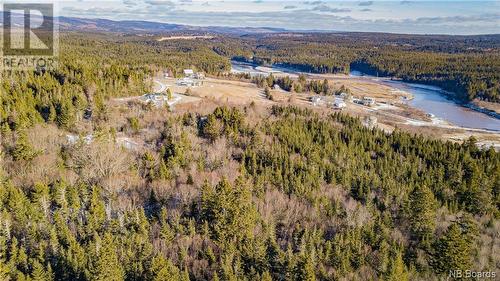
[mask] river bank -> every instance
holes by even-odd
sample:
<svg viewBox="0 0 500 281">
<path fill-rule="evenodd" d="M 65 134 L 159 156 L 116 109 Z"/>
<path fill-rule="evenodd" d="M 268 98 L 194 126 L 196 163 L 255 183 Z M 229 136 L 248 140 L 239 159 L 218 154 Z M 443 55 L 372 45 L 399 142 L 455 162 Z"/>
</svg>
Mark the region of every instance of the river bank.
<svg viewBox="0 0 500 281">
<path fill-rule="evenodd" d="M 491 109 L 477 105 L 473 103 L 467 103 L 462 106 L 464 106 L 471 109 L 481 113 L 486 114 L 490 116 L 495 118 L 500 119 L 500 113 L 497 112 Z"/>
</svg>

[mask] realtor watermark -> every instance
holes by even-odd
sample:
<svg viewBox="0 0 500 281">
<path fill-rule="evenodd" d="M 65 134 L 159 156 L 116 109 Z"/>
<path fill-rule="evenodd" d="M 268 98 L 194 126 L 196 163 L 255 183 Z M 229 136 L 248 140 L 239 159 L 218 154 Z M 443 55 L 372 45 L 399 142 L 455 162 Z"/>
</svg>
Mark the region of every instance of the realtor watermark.
<svg viewBox="0 0 500 281">
<path fill-rule="evenodd" d="M 3 21 L 1 37 L 1 44 L 0 55 L 1 63 L 0 68 L 4 70 L 50 70 L 56 68 L 59 48 L 59 33 L 56 12 L 56 6 L 54 2 L 44 2 L 40 1 L 30 2 L 3 2 L 0 0 L 2 11 Z"/>
<path fill-rule="evenodd" d="M 495 280 L 497 276 L 496 272 L 492 271 L 483 271 L 465 270 L 461 270 L 457 269 L 459 270 L 450 270 L 448 276 L 448 280 L 462 279 L 481 280 Z"/>
</svg>

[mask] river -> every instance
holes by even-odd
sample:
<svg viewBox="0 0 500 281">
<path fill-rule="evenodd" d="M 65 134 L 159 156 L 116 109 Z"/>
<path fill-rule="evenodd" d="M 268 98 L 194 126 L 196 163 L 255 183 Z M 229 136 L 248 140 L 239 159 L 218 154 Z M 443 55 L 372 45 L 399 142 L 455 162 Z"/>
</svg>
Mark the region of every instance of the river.
<svg viewBox="0 0 500 281">
<path fill-rule="evenodd" d="M 406 102 L 411 106 L 419 109 L 429 114 L 432 114 L 438 118 L 445 120 L 454 125 L 466 128 L 485 129 L 495 131 L 500 131 L 500 119 L 488 115 L 465 107 L 450 99 L 444 94 L 443 90 L 437 87 L 422 84 L 410 83 L 399 81 L 395 81 L 385 78 L 377 78 L 372 76 L 364 75 L 357 71 L 352 71 L 349 76 L 353 78 L 362 79 L 368 79 L 375 83 L 384 84 L 399 90 L 407 92 L 413 95 L 413 99 Z M 232 61 L 232 72 L 237 73 L 249 73 L 253 76 L 258 75 L 269 75 L 269 73 L 285 73 L 291 76 L 295 76 L 301 73 L 293 69 L 282 67 L 259 67 L 254 64 Z"/>
<path fill-rule="evenodd" d="M 411 106 L 417 108 L 427 113 L 432 114 L 439 118 L 461 127 L 470 128 L 484 129 L 496 131 L 500 131 L 500 119 L 488 115 L 465 107 L 448 98 L 442 89 L 438 87 L 421 84 L 398 81 L 387 79 L 380 79 L 373 77 L 364 75 L 357 71 L 352 71 L 350 77 L 364 77 L 378 83 L 384 84 L 409 93 L 415 98 L 407 102 Z"/>
</svg>

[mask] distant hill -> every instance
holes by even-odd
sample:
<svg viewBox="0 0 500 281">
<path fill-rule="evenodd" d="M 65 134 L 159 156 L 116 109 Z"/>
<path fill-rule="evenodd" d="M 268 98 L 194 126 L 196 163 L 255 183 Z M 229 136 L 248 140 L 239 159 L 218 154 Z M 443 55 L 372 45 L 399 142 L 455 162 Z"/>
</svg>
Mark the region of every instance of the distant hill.
<svg viewBox="0 0 500 281">
<path fill-rule="evenodd" d="M 60 31 L 79 31 L 110 32 L 133 33 L 148 33 L 152 34 L 173 33 L 215 33 L 241 35 L 248 34 L 274 33 L 287 31 L 286 29 L 261 27 L 257 28 L 253 27 L 237 27 L 207 26 L 203 27 L 175 24 L 146 21 L 136 21 L 132 20 L 118 21 L 95 18 L 97 19 L 66 17 L 59 17 Z M 18 14 L 11 14 L 14 21 L 14 25 L 21 25 L 23 20 L 22 16 Z M 0 17 L 0 23 L 3 23 L 3 17 Z"/>
<path fill-rule="evenodd" d="M 285 29 L 275 28 L 269 28 L 231 27 L 213 26 L 203 27 L 175 24 L 145 21 L 117 21 L 102 19 L 89 19 L 77 18 L 61 17 L 59 18 L 61 30 L 89 30 L 100 31 L 117 32 L 134 33 L 141 32 L 154 33 L 177 32 L 210 33 L 240 34 L 269 33 L 282 32 L 286 31 Z"/>
<path fill-rule="evenodd" d="M 168 33 L 179 33 L 202 34 L 211 33 L 228 34 L 240 36 L 246 35 L 255 36 L 270 36 L 289 37 L 293 35 L 306 34 L 310 35 L 319 33 L 322 38 L 326 33 L 331 36 L 325 37 L 325 41 L 331 41 L 333 38 L 346 40 L 353 39 L 357 41 L 360 40 L 364 42 L 384 41 L 389 42 L 412 45 L 414 41 L 427 41 L 432 45 L 446 45 L 450 41 L 476 45 L 489 45 L 494 48 L 498 47 L 500 34 L 486 35 L 454 36 L 456 35 L 425 35 L 361 32 L 324 31 L 320 30 L 298 31 L 281 28 L 261 27 L 238 27 L 216 26 L 195 26 L 167 23 L 148 21 L 126 20 L 120 21 L 96 18 L 59 17 L 60 31 L 114 32 L 135 34 L 143 34 L 145 33 L 158 35 Z M 11 14 L 14 19 L 14 25 L 22 25 L 23 17 L 18 14 Z M 0 25 L 3 25 L 3 17 L 0 17 Z"/>
</svg>

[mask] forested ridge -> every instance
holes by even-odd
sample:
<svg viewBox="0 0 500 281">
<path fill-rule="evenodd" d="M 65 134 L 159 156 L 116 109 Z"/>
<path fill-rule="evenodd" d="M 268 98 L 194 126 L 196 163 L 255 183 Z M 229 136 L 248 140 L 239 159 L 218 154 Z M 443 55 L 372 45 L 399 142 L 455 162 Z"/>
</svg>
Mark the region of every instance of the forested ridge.
<svg viewBox="0 0 500 281">
<path fill-rule="evenodd" d="M 0 199 L 2 229 L 0 260 L 2 279 L 29 280 L 304 280 L 370 279 L 391 280 L 435 279 L 453 269 L 497 270 L 499 260 L 493 248 L 498 246 L 493 237 L 498 229 L 500 157 L 494 150 L 479 150 L 472 141 L 461 145 L 431 140 L 401 132 L 390 134 L 364 127 L 359 120 L 342 114 L 320 116 L 306 109 L 275 106 L 253 125 L 246 120 L 253 110 L 221 107 L 203 118 L 192 113 L 171 116 L 165 120 L 151 152 L 131 153 L 110 148 L 111 134 L 102 132 L 98 142 L 89 146 L 82 142 L 74 146 L 56 145 L 51 149 L 60 150 L 53 160 L 42 159 L 54 151 L 37 151 L 24 134 L 18 132 L 13 148 L 7 144 Z M 39 177 L 34 184 L 14 185 L 12 181 L 20 181 L 15 171 L 22 165 L 28 167 L 50 161 L 59 167 L 52 178 Z M 82 161 L 87 158 L 102 161 L 103 154 L 110 153 L 114 159 L 127 153 L 127 164 L 112 161 L 107 168 L 122 169 L 118 174 L 99 174 L 95 163 Z M 123 185 L 107 182 L 108 177 L 128 177 Z"/>
<path fill-rule="evenodd" d="M 500 195 L 500 155 L 492 149 L 478 149 L 473 138 L 462 144 L 440 141 L 396 130 L 392 133 L 366 128 L 359 119 L 347 115 L 316 112 L 309 109 L 290 106 L 259 107 L 254 104 L 236 108 L 221 106 L 193 111 L 172 112 L 131 103 L 115 109 L 109 105 L 109 98 L 141 94 L 152 89 L 147 78 L 164 69 L 177 73 L 189 66 L 215 75 L 228 69 L 229 56 L 248 54 L 249 50 L 238 39 L 225 38 L 196 42 L 155 42 L 136 36 L 82 35 L 64 34 L 58 70 L 18 73 L 2 73 L 1 93 L 0 238 L 0 280 L 437 280 L 448 277 L 449 270 L 471 270 L 479 272 L 499 272 L 498 243 Z M 118 136 L 133 136 L 146 142 L 142 149 L 134 150 L 117 145 Z M 82 136 L 93 133 L 93 141 L 68 142 L 65 135 L 71 133 Z M 84 120 L 87 109 L 92 109 L 92 119 Z"/>
</svg>

